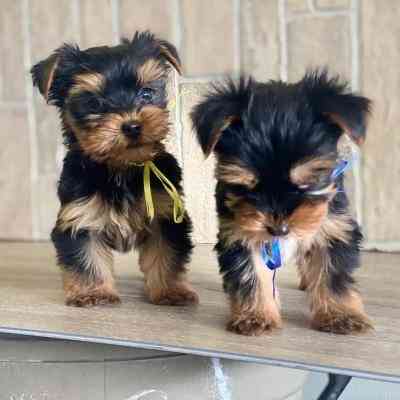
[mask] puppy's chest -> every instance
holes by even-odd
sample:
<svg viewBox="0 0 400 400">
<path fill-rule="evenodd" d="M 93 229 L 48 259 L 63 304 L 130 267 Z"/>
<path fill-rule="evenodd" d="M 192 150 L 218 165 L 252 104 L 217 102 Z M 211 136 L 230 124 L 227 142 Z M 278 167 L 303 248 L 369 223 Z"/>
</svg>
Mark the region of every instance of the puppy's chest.
<svg viewBox="0 0 400 400">
<path fill-rule="evenodd" d="M 98 193 L 93 196 L 96 198 L 97 212 L 94 208 L 93 220 L 98 220 L 94 224 L 98 232 L 111 248 L 120 251 L 127 251 L 132 248 L 136 234 L 144 229 L 148 222 L 145 211 L 145 206 L 142 197 L 133 199 L 125 198 L 118 201 L 111 201 Z"/>
</svg>

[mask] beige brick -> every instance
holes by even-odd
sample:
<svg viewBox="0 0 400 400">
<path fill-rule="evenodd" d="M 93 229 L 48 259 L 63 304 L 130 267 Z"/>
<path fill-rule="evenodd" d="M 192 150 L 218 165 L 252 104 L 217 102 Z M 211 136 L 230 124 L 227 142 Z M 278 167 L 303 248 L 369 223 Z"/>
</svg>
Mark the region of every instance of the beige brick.
<svg viewBox="0 0 400 400">
<path fill-rule="evenodd" d="M 38 181 L 35 187 L 35 194 L 37 201 L 37 210 L 35 210 L 38 216 L 38 223 L 39 239 L 48 240 L 50 239 L 50 233 L 54 226 L 56 221 L 56 218 L 59 207 L 59 201 L 57 197 L 57 182 L 59 178 L 58 174 L 54 173 L 54 174 L 39 175 Z"/>
<path fill-rule="evenodd" d="M 174 23 L 174 0 L 144 0 L 120 0 L 120 17 L 121 35 L 126 37 L 131 38 L 136 30 L 150 30 L 161 37 L 174 42 L 175 38 Z"/>
<path fill-rule="evenodd" d="M 182 0 L 183 31 L 182 36 L 183 45 L 182 54 L 185 74 L 192 76 L 202 75 L 230 73 L 234 72 L 234 19 L 232 1 L 224 1 L 204 0 L 200 1 Z"/>
<path fill-rule="evenodd" d="M 55 49 L 65 42 L 70 42 L 75 40 L 77 36 L 73 17 L 72 2 L 68 0 L 63 0 L 55 2 L 48 0 L 30 2 L 31 6 L 31 28 L 32 58 L 35 63 L 45 58 Z M 60 125 L 57 113 L 54 107 L 47 106 L 37 90 L 35 90 L 35 115 L 37 127 L 37 132 L 39 168 L 39 174 L 46 173 L 54 173 L 56 170 L 56 159 L 57 149 L 60 142 L 61 134 Z"/>
<path fill-rule="evenodd" d="M 0 239 L 30 239 L 32 234 L 31 216 L 30 165 L 29 135 L 26 110 L 1 110 L 0 113 L 2 145 L 0 150 Z"/>
<path fill-rule="evenodd" d="M 308 0 L 287 0 L 286 5 L 288 11 L 295 12 L 305 12 L 309 10 L 308 8 L 307 1 Z"/>
<path fill-rule="evenodd" d="M 350 0 L 316 0 L 316 7 L 322 9 L 346 9 L 350 7 Z"/>
<path fill-rule="evenodd" d="M 181 164 L 182 158 L 180 147 L 181 138 L 179 134 L 180 125 L 178 122 L 179 117 L 178 113 L 179 111 L 178 107 L 177 90 L 178 90 L 176 77 L 177 73 L 174 71 L 172 71 L 169 76 L 167 88 L 169 101 L 168 103 L 168 107 L 170 114 L 170 132 L 169 136 L 166 141 L 166 147 L 167 151 L 173 154 L 178 160 Z"/>
<path fill-rule="evenodd" d="M 241 67 L 242 71 L 252 74 L 256 79 L 263 80 L 274 79 L 279 78 L 280 50 L 279 41 L 278 2 L 274 1 L 244 0 L 241 3 Z"/>
<path fill-rule="evenodd" d="M 399 184 L 400 176 L 400 166 L 398 152 L 400 145 L 400 138 L 398 131 L 400 112 L 400 76 L 397 67 L 400 63 L 400 8 L 398 2 L 386 2 L 384 8 L 381 1 L 375 0 L 361 2 L 362 7 L 361 14 L 362 56 L 361 63 L 362 89 L 365 95 L 369 96 L 374 102 L 374 110 L 369 129 L 368 136 L 364 149 L 364 224 L 368 240 L 376 241 L 400 240 L 400 231 L 398 222 L 400 198 Z"/>
<path fill-rule="evenodd" d="M 203 154 L 195 138 L 192 128 L 191 122 L 188 115 L 191 109 L 200 99 L 205 90 L 205 84 L 186 84 L 181 86 L 180 92 L 182 107 L 183 145 L 184 186 L 188 211 L 193 220 L 194 226 L 194 240 L 199 243 L 212 243 L 216 241 L 217 221 L 215 210 L 214 190 L 215 186 L 214 172 L 214 161 L 212 156 L 205 161 Z"/>
<path fill-rule="evenodd" d="M 25 99 L 25 79 L 23 37 L 21 7 L 20 2 L 14 1 L 6 1 L 1 3 L 0 12 L 0 67 L 2 91 L 0 100 L 11 101 L 20 101 Z"/>
<path fill-rule="evenodd" d="M 337 73 L 348 80 L 351 76 L 351 53 L 349 27 L 349 21 L 347 17 L 339 16 L 330 16 L 328 17 L 319 17 L 294 20 L 288 24 L 288 74 L 289 80 L 294 81 L 302 77 L 308 67 L 328 66 L 331 73 Z"/>
<path fill-rule="evenodd" d="M 73 11 L 73 3 L 69 0 L 60 0 L 56 2 L 50 0 L 30 1 L 30 17 L 31 39 L 32 49 L 31 49 L 33 61 L 39 61 L 49 55 L 54 49 L 58 47 L 64 42 L 69 42 L 77 40 L 77 26 Z"/>
<path fill-rule="evenodd" d="M 82 48 L 103 45 L 109 45 L 113 44 L 113 36 L 112 19 L 111 4 L 111 0 L 81 0 L 80 3 L 81 10 L 80 23 L 80 44 Z"/>
</svg>

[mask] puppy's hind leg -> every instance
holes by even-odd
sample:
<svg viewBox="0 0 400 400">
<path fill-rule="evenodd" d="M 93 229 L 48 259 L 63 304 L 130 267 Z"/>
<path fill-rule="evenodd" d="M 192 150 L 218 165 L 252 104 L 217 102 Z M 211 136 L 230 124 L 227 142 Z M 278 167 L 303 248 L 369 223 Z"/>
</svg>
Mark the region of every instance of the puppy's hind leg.
<svg viewBox="0 0 400 400">
<path fill-rule="evenodd" d="M 323 331 L 341 334 L 348 334 L 354 332 L 363 332 L 372 328 L 371 323 L 364 311 L 363 303 L 360 295 L 354 286 L 354 280 L 351 275 L 353 269 L 359 265 L 359 244 L 361 237 L 358 228 L 355 224 L 347 243 L 340 240 L 329 240 L 329 246 L 314 246 L 311 250 L 311 254 L 307 268 L 308 291 L 311 299 L 312 323 L 313 328 Z"/>
<path fill-rule="evenodd" d="M 139 250 L 139 262 L 141 270 L 144 274 L 145 282 L 145 291 L 151 302 L 155 304 L 168 305 L 186 305 L 198 302 L 198 296 L 186 280 L 186 269 L 185 265 L 189 260 L 192 249 L 192 243 L 189 235 L 191 230 L 191 222 L 186 214 L 184 220 L 179 225 L 166 218 L 161 218 L 154 220 L 150 226 L 150 231 L 143 231 L 138 235 L 137 246 Z"/>
<path fill-rule="evenodd" d="M 112 275 L 112 264 L 113 260 L 111 251 L 98 234 L 85 230 L 80 230 L 74 234 L 70 229 L 63 231 L 56 226 L 52 233 L 52 240 L 56 248 L 58 263 L 61 267 L 63 271 L 63 282 L 66 304 L 79 307 L 119 303 L 120 299 L 114 287 L 114 279 Z"/>
</svg>

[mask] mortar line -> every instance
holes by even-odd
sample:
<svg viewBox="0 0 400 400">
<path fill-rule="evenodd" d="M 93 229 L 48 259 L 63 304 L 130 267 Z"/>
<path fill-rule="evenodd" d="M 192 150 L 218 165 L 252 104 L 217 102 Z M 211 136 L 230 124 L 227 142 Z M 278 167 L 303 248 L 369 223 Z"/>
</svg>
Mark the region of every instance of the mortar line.
<svg viewBox="0 0 400 400">
<path fill-rule="evenodd" d="M 400 252 L 400 241 L 366 241 L 362 246 L 363 251 L 364 250 L 371 251 L 392 252 Z"/>
<path fill-rule="evenodd" d="M 70 4 L 72 16 L 73 24 L 73 28 L 75 35 L 76 41 L 79 45 L 81 42 L 81 20 L 80 15 L 81 11 L 80 2 L 79 0 L 72 0 Z"/>
<path fill-rule="evenodd" d="M 119 0 L 111 0 L 111 18 L 112 26 L 113 44 L 115 45 L 119 44 L 120 40 L 120 4 Z"/>
<path fill-rule="evenodd" d="M 23 37 L 23 49 L 24 57 L 23 57 L 25 76 L 25 82 L 26 100 L 28 121 L 30 157 L 30 179 L 31 211 L 32 237 L 36 241 L 39 237 L 39 225 L 38 202 L 36 190 L 39 176 L 38 163 L 38 148 L 37 137 L 36 120 L 34 102 L 34 91 L 29 72 L 32 65 L 31 50 L 30 7 L 30 0 L 21 0 L 21 18 Z"/>
<path fill-rule="evenodd" d="M 241 48 L 240 35 L 241 33 L 240 16 L 241 0 L 232 0 L 233 14 L 233 35 L 234 57 L 234 76 L 239 77 L 241 73 Z"/>
<path fill-rule="evenodd" d="M 315 5 L 314 0 L 307 0 L 307 6 L 311 13 L 315 13 L 317 10 Z"/>
<path fill-rule="evenodd" d="M 281 80 L 286 82 L 288 79 L 288 51 L 287 47 L 286 12 L 286 0 L 278 0 L 278 7 L 279 29 L 280 53 L 280 76 Z"/>
<path fill-rule="evenodd" d="M 174 32 L 175 44 L 179 54 L 181 55 L 182 47 L 182 14 L 180 0 L 175 0 L 174 3 Z"/>
<path fill-rule="evenodd" d="M 351 86 L 353 91 L 360 91 L 360 82 L 359 75 L 360 77 L 359 55 L 360 46 L 359 35 L 359 0 L 352 0 L 351 3 L 350 24 L 351 44 L 351 61 L 352 65 Z M 354 181 L 355 185 L 354 196 L 356 216 L 357 222 L 362 226 L 364 221 L 363 208 L 363 184 L 362 179 L 363 157 L 360 151 L 359 156 L 354 166 Z"/>
<path fill-rule="evenodd" d="M 0 101 L 0 110 L 15 110 L 15 109 L 19 110 L 23 110 L 27 108 L 27 106 L 26 102 L 13 101 L 9 101 L 3 102 Z"/>
<path fill-rule="evenodd" d="M 1 67 L 0 72 L 0 103 L 3 99 L 4 101 L 3 86 L 4 86 L 3 83 L 3 70 Z M 1 51 L 4 51 L 2 48 Z"/>
<path fill-rule="evenodd" d="M 201 75 L 194 77 L 196 76 L 184 76 L 180 77 L 180 83 L 206 83 L 215 80 L 219 79 L 223 79 L 225 76 L 225 74 L 216 74 L 214 75 Z"/>
<path fill-rule="evenodd" d="M 176 134 L 176 139 L 178 150 L 179 159 L 182 169 L 184 165 L 183 148 L 184 145 L 183 140 L 183 126 L 181 118 L 181 98 L 180 94 L 181 88 L 179 78 L 179 74 L 174 71 L 174 82 L 175 94 L 174 92 L 175 100 L 175 107 L 174 114 L 176 129 L 175 136 Z"/>
<path fill-rule="evenodd" d="M 339 10 L 335 11 L 331 10 L 332 11 L 321 11 L 311 12 L 313 13 L 307 12 L 289 13 L 287 17 L 287 22 L 290 22 L 300 20 L 304 20 L 312 18 L 320 17 L 321 18 L 331 18 L 335 17 L 340 16 L 348 17 L 351 13 L 351 11 L 345 10 Z"/>
<path fill-rule="evenodd" d="M 175 103 L 174 118 L 175 118 L 176 132 L 175 132 L 180 164 L 183 170 L 184 166 L 183 147 L 184 146 L 183 139 L 183 128 L 181 112 L 181 98 L 180 94 L 181 88 L 181 77 L 178 73 L 174 72 Z M 182 58 L 183 43 L 182 24 L 182 13 L 181 4 L 180 0 L 175 0 L 175 13 L 174 17 L 175 35 L 176 45 L 179 53 Z"/>
</svg>

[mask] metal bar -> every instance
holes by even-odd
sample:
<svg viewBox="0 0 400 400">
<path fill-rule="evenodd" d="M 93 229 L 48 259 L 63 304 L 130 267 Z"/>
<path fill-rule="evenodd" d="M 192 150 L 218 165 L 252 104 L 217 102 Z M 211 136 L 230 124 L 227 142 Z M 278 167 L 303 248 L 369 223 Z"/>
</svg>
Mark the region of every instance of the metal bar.
<svg viewBox="0 0 400 400">
<path fill-rule="evenodd" d="M 324 390 L 318 398 L 318 400 L 337 400 L 340 396 L 349 383 L 352 377 L 345 375 L 341 375 L 329 373 L 328 375 L 329 379 L 328 383 Z"/>
</svg>

